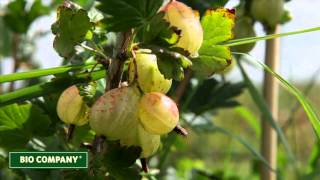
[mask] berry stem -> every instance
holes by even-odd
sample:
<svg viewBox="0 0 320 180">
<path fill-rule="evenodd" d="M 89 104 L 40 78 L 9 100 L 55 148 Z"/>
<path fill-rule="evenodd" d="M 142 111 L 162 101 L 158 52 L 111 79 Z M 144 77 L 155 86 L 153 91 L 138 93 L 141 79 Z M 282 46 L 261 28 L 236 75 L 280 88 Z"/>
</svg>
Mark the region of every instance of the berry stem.
<svg viewBox="0 0 320 180">
<path fill-rule="evenodd" d="M 131 53 L 132 53 L 134 68 L 134 78 L 133 82 L 138 80 L 138 72 L 136 59 L 136 55 L 134 51 L 132 49 Z"/>
<path fill-rule="evenodd" d="M 74 131 L 76 126 L 74 124 L 70 124 L 68 128 L 67 134 L 66 138 L 68 142 L 69 141 L 72 139 Z"/>
<path fill-rule="evenodd" d="M 149 169 L 147 163 L 147 159 L 145 158 L 141 158 L 140 160 L 142 168 L 142 170 L 146 173 L 148 173 Z"/>
<path fill-rule="evenodd" d="M 93 142 L 92 147 L 93 152 L 95 153 L 95 152 L 99 153 L 102 152 L 102 151 L 104 147 L 103 148 L 103 143 L 106 138 L 104 136 L 100 136 L 96 135 Z"/>
</svg>

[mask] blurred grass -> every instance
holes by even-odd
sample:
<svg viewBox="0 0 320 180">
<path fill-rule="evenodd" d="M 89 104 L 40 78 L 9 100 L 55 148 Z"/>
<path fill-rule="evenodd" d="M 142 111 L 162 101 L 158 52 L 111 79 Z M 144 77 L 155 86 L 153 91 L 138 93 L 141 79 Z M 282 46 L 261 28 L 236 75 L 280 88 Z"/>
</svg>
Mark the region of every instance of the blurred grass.
<svg viewBox="0 0 320 180">
<path fill-rule="evenodd" d="M 212 134 L 198 134 L 192 133 L 187 140 L 183 140 L 178 143 L 177 151 L 172 156 L 171 161 L 178 166 L 182 163 L 177 160 L 186 157 L 195 161 L 202 159 L 206 170 L 213 173 L 218 173 L 223 170 L 225 178 L 236 176 L 242 179 L 258 179 L 257 168 L 257 164 L 252 155 L 245 147 L 238 142 L 218 133 Z M 316 136 L 312 127 L 302 107 L 299 107 L 296 112 L 293 118 L 293 122 L 284 131 L 298 163 L 299 171 L 302 171 L 307 167 L 310 154 L 316 140 Z M 242 137 L 257 149 L 259 149 L 260 141 L 256 130 L 234 109 L 224 109 L 217 112 L 212 121 L 218 126 L 228 130 Z M 291 115 L 291 111 L 295 106 L 297 100 L 285 90 L 281 88 L 280 93 L 280 109 L 279 117 L 280 125 L 283 126 Z M 278 155 L 278 166 L 283 177 L 288 178 L 296 178 L 297 174 L 292 167 L 288 166 L 288 160 L 282 145 L 280 145 Z M 242 105 L 251 111 L 252 115 L 259 120 L 260 116 L 259 110 L 251 99 L 248 90 L 237 98 Z M 309 93 L 308 98 L 316 109 L 320 109 L 320 101 L 318 93 L 320 90 L 320 84 L 315 84 Z M 302 92 L 308 84 L 307 82 L 294 85 Z"/>
</svg>

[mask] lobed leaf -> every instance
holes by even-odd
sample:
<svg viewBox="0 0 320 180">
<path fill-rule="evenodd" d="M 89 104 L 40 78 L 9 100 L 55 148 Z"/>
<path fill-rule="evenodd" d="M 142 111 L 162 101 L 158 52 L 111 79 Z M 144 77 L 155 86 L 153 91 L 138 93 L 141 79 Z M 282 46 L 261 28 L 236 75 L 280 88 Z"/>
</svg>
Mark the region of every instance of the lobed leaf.
<svg viewBox="0 0 320 180">
<path fill-rule="evenodd" d="M 87 14 L 87 11 L 73 7 L 68 7 L 63 5 L 58 8 L 57 13 L 58 14 L 57 21 L 53 24 L 51 28 L 54 35 L 56 35 L 53 46 L 60 56 L 65 57 L 70 57 L 74 52 L 74 46 L 84 41 L 85 37 L 87 33 L 93 26 Z"/>
<path fill-rule="evenodd" d="M 245 87 L 243 82 L 233 84 L 229 83 L 220 83 L 215 79 L 211 78 L 211 79 L 204 80 L 202 83 L 197 86 L 197 88 L 191 98 L 187 108 L 190 111 L 198 115 L 210 110 L 215 110 L 213 109 L 232 107 L 239 105 L 239 104 L 234 98 L 243 92 L 244 87 Z"/>
<path fill-rule="evenodd" d="M 203 17 L 201 21 L 202 27 L 204 32 L 204 36 L 203 43 L 199 51 L 199 57 L 193 60 L 193 69 L 197 75 L 204 76 L 209 76 L 216 72 L 223 71 L 227 66 L 231 64 L 232 56 L 229 48 L 225 46 L 220 45 L 219 43 L 225 42 L 233 37 L 232 29 L 234 25 L 235 11 L 221 8 L 216 10 L 208 10 Z"/>
</svg>

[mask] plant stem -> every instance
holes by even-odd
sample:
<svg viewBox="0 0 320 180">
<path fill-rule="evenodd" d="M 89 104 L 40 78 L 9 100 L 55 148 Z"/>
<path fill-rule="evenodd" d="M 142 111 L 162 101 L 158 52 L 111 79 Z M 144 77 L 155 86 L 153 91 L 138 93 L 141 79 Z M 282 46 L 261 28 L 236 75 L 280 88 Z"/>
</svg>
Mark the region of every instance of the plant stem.
<svg viewBox="0 0 320 180">
<path fill-rule="evenodd" d="M 266 120 L 262 120 L 262 135 L 261 152 L 264 157 L 270 165 L 272 169 L 276 169 L 277 145 L 277 133 L 273 128 Z M 274 119 L 277 120 L 278 114 L 278 103 L 279 89 L 279 85 L 276 79 L 272 75 L 265 71 L 264 73 L 264 77 L 263 94 L 267 104 Z M 280 48 L 280 43 L 279 39 L 272 39 L 266 41 L 265 64 L 270 67 L 273 71 L 277 71 L 279 62 Z M 260 176 L 262 180 L 276 180 L 276 173 L 265 167 L 265 166 L 261 165 Z M 281 26 L 277 25 L 274 30 L 267 30 L 267 34 L 276 34 L 280 32 L 280 27 Z"/>
<path fill-rule="evenodd" d="M 147 163 L 147 159 L 145 158 L 141 158 L 140 160 L 142 168 L 142 170 L 146 173 L 148 173 L 149 169 Z"/>
<path fill-rule="evenodd" d="M 118 88 L 122 77 L 123 69 L 124 64 L 128 57 L 128 51 L 130 44 L 132 41 L 133 32 L 130 29 L 130 31 L 119 34 L 118 40 L 119 44 L 117 46 L 115 50 L 114 59 L 111 63 L 108 70 L 108 75 L 106 79 L 107 80 L 106 89 L 104 90 L 108 91 L 115 88 Z"/>
<path fill-rule="evenodd" d="M 108 75 L 106 78 L 106 87 L 105 92 L 106 92 L 115 88 L 118 88 L 121 81 L 122 76 L 123 72 L 123 68 L 124 64 L 128 57 L 128 49 L 130 48 L 132 41 L 133 36 L 133 32 L 131 29 L 130 31 L 121 33 L 118 36 L 117 45 L 115 48 L 114 54 L 113 61 L 111 61 L 109 66 L 108 69 Z M 101 136 L 95 136 L 93 143 L 93 151 L 94 153 L 98 153 L 102 152 L 104 148 L 103 144 L 105 137 Z"/>
<path fill-rule="evenodd" d="M 61 78 L 54 79 L 50 82 L 41 83 L 39 84 L 27 87 L 8 93 L 1 95 L 0 96 L 0 106 L 3 106 L 8 104 L 22 101 L 42 96 L 52 93 L 61 91 L 62 90 L 73 84 L 74 84 L 82 82 L 86 82 L 103 78 L 106 76 L 106 72 L 102 70 L 98 70 L 91 73 L 83 73 L 72 76 L 60 77 Z"/>
<path fill-rule="evenodd" d="M 68 128 L 66 139 L 68 141 L 70 141 L 72 139 L 74 132 L 74 131 L 76 127 L 74 124 L 70 124 Z"/>
</svg>

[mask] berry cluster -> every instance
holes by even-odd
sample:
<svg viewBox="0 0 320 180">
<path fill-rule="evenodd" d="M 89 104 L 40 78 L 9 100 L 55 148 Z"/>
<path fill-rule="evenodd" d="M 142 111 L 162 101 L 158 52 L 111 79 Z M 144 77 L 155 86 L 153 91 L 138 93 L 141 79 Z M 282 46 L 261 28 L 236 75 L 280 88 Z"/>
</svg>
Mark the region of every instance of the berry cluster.
<svg viewBox="0 0 320 180">
<path fill-rule="evenodd" d="M 86 104 L 79 92 L 76 86 L 72 86 L 63 92 L 59 100 L 57 110 L 59 116 L 61 120 L 68 124 L 77 125 L 82 125 L 88 122 L 97 135 L 104 136 L 109 140 L 119 140 L 121 145 L 126 146 L 140 146 L 142 149 L 141 158 L 149 157 L 157 151 L 160 145 L 160 136 L 169 133 L 178 125 L 179 115 L 178 107 L 174 101 L 165 95 L 171 87 L 172 83 L 172 79 L 166 79 L 159 69 L 157 62 L 157 56 L 148 49 L 139 49 L 134 52 L 134 56 L 128 59 L 129 64 L 128 73 L 128 84 L 108 91 L 96 100 L 90 108 Z M 198 17 L 191 8 L 180 2 L 172 1 L 161 8 L 159 12 L 164 12 L 164 19 L 173 27 L 178 28 L 181 32 L 179 39 L 175 46 L 183 49 L 188 52 L 191 56 L 196 56 L 203 40 L 203 31 Z"/>
</svg>

